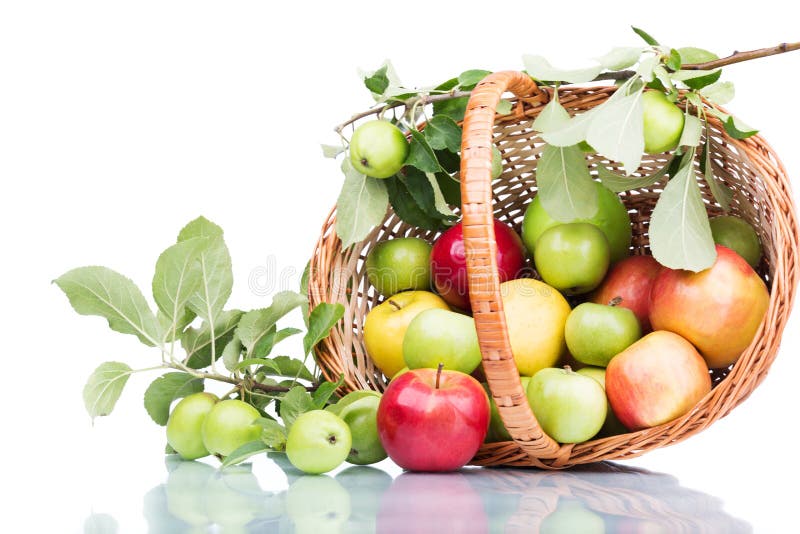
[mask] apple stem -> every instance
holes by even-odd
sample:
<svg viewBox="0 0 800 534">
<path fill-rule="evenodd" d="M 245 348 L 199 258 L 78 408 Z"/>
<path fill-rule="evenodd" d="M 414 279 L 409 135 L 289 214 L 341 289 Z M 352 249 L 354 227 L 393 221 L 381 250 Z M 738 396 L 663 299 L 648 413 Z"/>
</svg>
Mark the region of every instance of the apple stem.
<svg viewBox="0 0 800 534">
<path fill-rule="evenodd" d="M 616 296 L 609 301 L 608 306 L 612 306 L 613 307 L 617 306 L 622 303 L 624 299 L 620 296 Z"/>
<path fill-rule="evenodd" d="M 437 372 L 436 377 L 435 388 L 439 390 L 440 379 L 444 364 L 440 362 L 437 367 Z"/>
<path fill-rule="evenodd" d="M 394 301 L 390 299 L 389 298 L 388 302 L 391 307 L 394 308 L 395 311 L 397 311 L 401 310 L 401 306 Z"/>
<path fill-rule="evenodd" d="M 570 365 L 564 365 L 563 368 L 567 373 L 572 373 L 573 371 Z"/>
</svg>

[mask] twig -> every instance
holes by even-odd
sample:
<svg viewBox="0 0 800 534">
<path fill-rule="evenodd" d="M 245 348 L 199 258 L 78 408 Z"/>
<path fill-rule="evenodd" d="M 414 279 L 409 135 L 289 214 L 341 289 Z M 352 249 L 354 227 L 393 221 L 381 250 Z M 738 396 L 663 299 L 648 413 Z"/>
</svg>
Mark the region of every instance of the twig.
<svg viewBox="0 0 800 534">
<path fill-rule="evenodd" d="M 715 60 L 701 63 L 682 65 L 681 70 L 712 70 L 721 67 L 745 61 L 771 56 L 797 50 L 800 50 L 800 42 L 784 43 L 773 47 L 741 52 L 735 52 L 729 56 Z"/>
</svg>

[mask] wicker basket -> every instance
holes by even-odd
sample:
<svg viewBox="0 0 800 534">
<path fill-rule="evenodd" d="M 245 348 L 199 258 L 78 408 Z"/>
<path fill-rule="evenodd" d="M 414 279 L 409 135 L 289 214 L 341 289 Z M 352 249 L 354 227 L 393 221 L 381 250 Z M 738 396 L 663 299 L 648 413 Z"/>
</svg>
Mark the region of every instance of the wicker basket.
<svg viewBox="0 0 800 534">
<path fill-rule="evenodd" d="M 758 270 L 770 289 L 770 306 L 754 341 L 731 368 L 715 372 L 713 389 L 691 412 L 664 425 L 577 444 L 560 445 L 541 431 L 528 404 L 510 349 L 498 282 L 492 219 L 497 217 L 518 229 L 526 207 L 536 193 L 535 170 L 543 143 L 530 126 L 551 95 L 521 72 L 505 71 L 488 75 L 472 92 L 463 123 L 461 178 L 463 227 L 468 267 L 470 297 L 483 357 L 483 369 L 503 421 L 514 441 L 485 444 L 473 459 L 472 464 L 564 468 L 578 464 L 633 457 L 652 449 L 681 441 L 723 417 L 747 397 L 763 379 L 776 354 L 791 307 L 800 272 L 796 213 L 786 172 L 775 153 L 759 135 L 740 141 L 729 137 L 716 117 L 709 118 L 709 128 L 715 142 L 712 162 L 716 176 L 735 192 L 730 211 L 751 222 L 760 234 L 765 256 Z M 334 230 L 335 208 L 326 220 L 311 260 L 309 295 L 312 307 L 322 301 L 343 303 L 346 309 L 344 319 L 316 349 L 316 359 L 326 378 L 335 380 L 343 372 L 345 379 L 344 392 L 356 389 L 384 390 L 386 379 L 366 354 L 361 337 L 364 317 L 381 299 L 368 283 L 363 262 L 372 247 L 381 240 L 402 236 L 419 236 L 433 241 L 435 234 L 406 225 L 390 210 L 383 223 L 363 241 L 343 251 Z M 633 227 L 632 254 L 647 254 L 649 219 L 664 182 L 620 195 L 629 212 Z M 603 103 L 616 87 L 567 87 L 559 90 L 560 103 L 573 115 Z M 504 168 L 501 178 L 493 182 L 490 175 L 492 141 L 503 152 Z M 508 90 L 516 95 L 512 114 L 500 116 L 494 112 L 502 94 Z M 710 215 L 722 213 L 699 174 L 698 181 Z M 646 156 L 640 170 L 649 173 L 661 167 L 667 159 L 662 155 Z M 590 168 L 613 164 L 597 155 L 588 155 Z"/>
</svg>

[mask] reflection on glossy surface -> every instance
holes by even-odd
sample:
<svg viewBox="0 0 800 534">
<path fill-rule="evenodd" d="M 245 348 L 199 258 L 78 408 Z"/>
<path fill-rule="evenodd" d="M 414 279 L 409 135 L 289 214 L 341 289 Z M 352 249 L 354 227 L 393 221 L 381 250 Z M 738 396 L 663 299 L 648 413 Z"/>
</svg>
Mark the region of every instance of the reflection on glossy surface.
<svg viewBox="0 0 800 534">
<path fill-rule="evenodd" d="M 358 533 L 520 533 L 524 532 L 586 534 L 609 532 L 640 533 L 722 532 L 741 533 L 753 531 L 748 524 L 727 514 L 718 498 L 679 486 L 676 477 L 607 463 L 561 472 L 501 468 L 469 469 L 447 474 L 403 473 L 394 479 L 382 470 L 365 466 L 352 466 L 334 475 L 304 475 L 292 467 L 283 455 L 273 454 L 270 459 L 284 470 L 288 488 L 278 492 L 263 491 L 248 465 L 218 470 L 204 463 L 168 460 L 168 481 L 145 494 L 144 511 L 151 533 L 195 532 Z"/>
</svg>

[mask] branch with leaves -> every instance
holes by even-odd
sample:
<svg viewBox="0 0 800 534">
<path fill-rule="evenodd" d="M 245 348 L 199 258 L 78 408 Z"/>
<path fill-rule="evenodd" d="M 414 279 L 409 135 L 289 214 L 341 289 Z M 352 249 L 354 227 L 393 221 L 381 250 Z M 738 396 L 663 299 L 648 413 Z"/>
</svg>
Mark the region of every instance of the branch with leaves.
<svg viewBox="0 0 800 534">
<path fill-rule="evenodd" d="M 160 364 L 136 369 L 125 363 L 114 361 L 104 362 L 91 374 L 83 390 L 85 405 L 90 417 L 107 416 L 112 412 L 130 376 L 142 372 L 167 371 L 151 382 L 144 395 L 144 408 L 157 425 L 167 425 L 172 402 L 204 389 L 206 381 L 215 381 L 233 386 L 224 398 L 237 398 L 255 406 L 263 416 L 258 420 L 264 429 L 262 439 L 245 447 L 224 460 L 226 466 L 263 450 L 283 450 L 279 435 L 285 436 L 289 422 L 304 411 L 326 406 L 341 383 L 323 381 L 307 367 L 308 358 L 316 344 L 328 336 L 331 328 L 345 314 L 342 304 L 321 303 L 308 313 L 307 270 L 302 279 L 300 292 L 283 291 L 274 295 L 270 306 L 246 312 L 225 308 L 233 287 L 231 259 L 220 227 L 200 216 L 186 225 L 179 233 L 177 242 L 162 252 L 157 261 L 151 287 L 157 310 L 153 311 L 141 290 L 127 277 L 106 267 L 90 266 L 73 269 L 54 280 L 78 314 L 99 316 L 107 320 L 110 328 L 116 332 L 133 335 L 160 353 Z M 306 331 L 303 337 L 303 354 L 301 359 L 272 354 L 275 347 L 285 339 L 304 333 L 301 329 L 290 327 L 278 328 L 278 322 L 297 309 L 302 310 Z M 267 410 L 280 401 L 281 426 Z"/>
<path fill-rule="evenodd" d="M 661 180 L 669 179 L 651 220 L 651 251 L 658 261 L 666 266 L 698 271 L 710 266 L 714 258 L 713 240 L 691 161 L 700 154 L 701 173 L 717 203 L 727 212 L 733 193 L 714 175 L 709 155 L 715 142 L 708 133 L 708 115 L 718 118 L 730 138 L 745 139 L 758 131 L 715 106 L 727 104 L 735 94 L 733 83 L 720 80 L 720 67 L 800 49 L 800 43 L 785 43 L 769 48 L 736 53 L 723 58 L 695 47 L 675 48 L 662 45 L 642 29 L 632 28 L 647 45 L 616 48 L 598 58 L 590 67 L 568 70 L 556 68 L 541 56 L 523 55 L 525 71 L 540 85 L 551 86 L 554 97 L 540 112 L 532 127 L 546 143 L 537 168 L 538 193 L 546 211 L 555 219 L 565 221 L 588 217 L 597 210 L 597 200 L 590 182 L 597 179 L 616 192 L 651 186 Z M 322 146 L 327 158 L 347 153 L 349 143 L 343 132 L 348 127 L 368 117 L 387 118 L 406 132 L 410 146 L 409 155 L 400 173 L 382 181 L 358 173 L 345 157 L 341 167 L 346 180 L 337 203 L 337 232 L 345 248 L 361 240 L 382 221 L 389 206 L 408 224 L 430 230 L 442 230 L 456 221 L 453 209 L 460 205 L 459 171 L 461 123 L 471 89 L 490 71 L 472 69 L 432 88 L 410 89 L 402 85 L 389 62 L 363 78 L 377 105 L 334 127 L 341 139 L 341 146 Z M 644 154 L 643 110 L 642 97 L 646 90 L 660 91 L 685 111 L 683 131 L 678 145 L 663 168 L 648 176 L 638 171 Z M 570 114 L 558 101 L 558 88 L 563 85 L 589 83 L 613 79 L 619 88 L 605 102 L 581 114 Z M 589 144 L 595 152 L 620 166 L 623 175 L 600 165 L 592 175 L 582 148 Z M 501 115 L 511 112 L 511 102 L 502 101 L 496 112 Z M 679 238 L 670 240 L 669 236 L 677 228 Z"/>
</svg>

